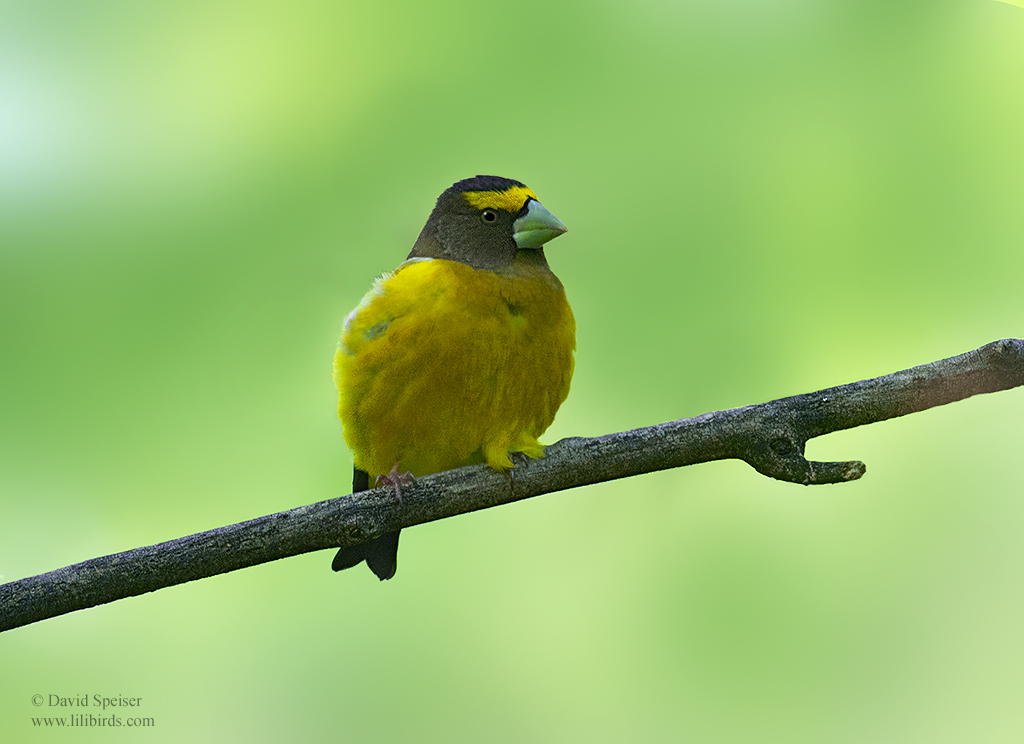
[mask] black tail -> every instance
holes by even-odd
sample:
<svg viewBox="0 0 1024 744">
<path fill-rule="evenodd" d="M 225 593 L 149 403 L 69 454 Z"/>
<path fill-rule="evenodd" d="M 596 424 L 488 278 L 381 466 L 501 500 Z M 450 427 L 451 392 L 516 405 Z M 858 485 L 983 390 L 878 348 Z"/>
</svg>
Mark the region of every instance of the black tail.
<svg viewBox="0 0 1024 744">
<path fill-rule="evenodd" d="M 393 578 L 397 569 L 397 553 L 400 532 L 396 531 L 364 543 L 340 548 L 332 563 L 332 570 L 339 571 L 352 567 L 365 560 L 368 566 L 381 581 Z M 355 468 L 353 479 L 353 493 L 368 490 L 369 486 L 368 472 Z"/>
</svg>

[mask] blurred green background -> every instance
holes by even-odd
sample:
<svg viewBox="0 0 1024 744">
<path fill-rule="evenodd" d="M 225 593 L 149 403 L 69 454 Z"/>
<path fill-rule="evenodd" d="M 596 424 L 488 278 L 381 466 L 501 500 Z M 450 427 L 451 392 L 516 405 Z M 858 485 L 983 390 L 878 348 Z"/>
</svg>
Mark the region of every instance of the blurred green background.
<svg viewBox="0 0 1024 744">
<path fill-rule="evenodd" d="M 571 229 L 547 250 L 577 312 L 579 350 L 573 391 L 545 440 L 595 435 L 819 389 L 936 360 L 1024 331 L 1024 10 L 1001 2 L 768 0 L 470 3 L 278 1 L 42 2 L 0 3 L 0 573 L 5 581 L 347 493 L 351 466 L 336 417 L 330 362 L 343 319 L 378 275 L 404 259 L 438 193 L 457 179 L 488 172 L 524 180 Z M 1024 390 L 1017 389 L 812 441 L 809 457 L 866 460 L 862 482 L 810 489 L 767 480 L 740 462 L 713 463 L 545 497 L 406 531 L 397 579 L 382 585 L 365 568 L 333 575 L 330 552 L 305 555 L 60 617 L 0 635 L 0 720 L 11 741 L 824 742 L 1017 742 L 1024 739 L 1024 473 Z M 56 711 L 31 705 L 32 694 L 139 696 L 155 728 L 39 733 L 29 719 Z"/>
</svg>

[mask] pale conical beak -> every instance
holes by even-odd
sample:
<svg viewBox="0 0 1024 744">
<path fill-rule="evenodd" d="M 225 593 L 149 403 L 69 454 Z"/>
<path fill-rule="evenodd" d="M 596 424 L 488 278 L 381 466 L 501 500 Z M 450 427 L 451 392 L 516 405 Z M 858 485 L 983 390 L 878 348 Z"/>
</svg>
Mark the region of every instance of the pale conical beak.
<svg viewBox="0 0 1024 744">
<path fill-rule="evenodd" d="M 518 247 L 533 249 L 539 248 L 548 241 L 567 231 L 565 225 L 536 200 L 531 200 L 526 214 L 515 220 L 513 224 L 513 237 Z"/>
</svg>

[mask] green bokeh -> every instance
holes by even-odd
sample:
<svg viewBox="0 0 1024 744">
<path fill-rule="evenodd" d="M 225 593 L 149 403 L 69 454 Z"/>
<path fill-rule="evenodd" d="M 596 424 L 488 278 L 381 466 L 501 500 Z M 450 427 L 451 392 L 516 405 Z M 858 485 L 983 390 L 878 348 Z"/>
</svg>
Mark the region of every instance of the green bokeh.
<svg viewBox="0 0 1024 744">
<path fill-rule="evenodd" d="M 1024 11 L 1005 3 L 722 0 L 549 3 L 128 2 L 0 3 L 0 572 L 4 581 L 347 493 L 351 465 L 335 416 L 330 360 L 343 319 L 377 275 L 403 259 L 439 192 L 456 179 L 487 172 L 525 180 L 571 229 L 547 250 L 577 312 L 579 352 L 573 391 L 546 439 L 599 434 L 813 390 L 950 356 L 1002 337 L 1024 337 Z M 365 569 L 332 575 L 328 552 L 294 558 L 61 617 L 0 635 L 0 722 L 15 740 L 551 742 L 1016 742 L 1024 739 L 1024 540 L 1024 392 L 1018 389 L 811 442 L 812 457 L 866 460 L 869 472 L 859 483 L 809 489 L 767 480 L 740 463 L 715 463 L 546 497 L 406 531 L 397 579 L 382 585 Z M 32 728 L 32 694 L 140 696 L 156 728 L 131 734 L 97 729 L 45 735 Z"/>
</svg>

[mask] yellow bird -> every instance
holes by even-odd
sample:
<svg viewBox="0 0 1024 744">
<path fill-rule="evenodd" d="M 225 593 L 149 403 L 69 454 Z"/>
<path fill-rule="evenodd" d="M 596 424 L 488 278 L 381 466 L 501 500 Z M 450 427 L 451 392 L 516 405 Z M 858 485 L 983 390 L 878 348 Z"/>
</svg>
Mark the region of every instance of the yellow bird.
<svg viewBox="0 0 1024 744">
<path fill-rule="evenodd" d="M 565 225 L 540 204 L 534 192 L 518 181 L 494 176 L 478 176 L 457 182 L 440 195 L 408 258 L 392 273 L 384 274 L 347 318 L 334 362 L 334 377 L 339 393 L 339 416 L 355 463 L 354 492 L 385 481 L 396 488 L 404 475 L 421 476 L 480 462 L 502 472 L 513 467 L 512 452 L 539 459 L 545 452 L 538 438 L 550 425 L 568 393 L 574 368 L 575 322 L 562 285 L 546 263 L 543 244 L 566 231 Z M 398 531 L 362 544 L 340 548 L 331 567 L 337 571 L 365 562 L 381 580 L 391 579 L 397 570 Z"/>
</svg>

